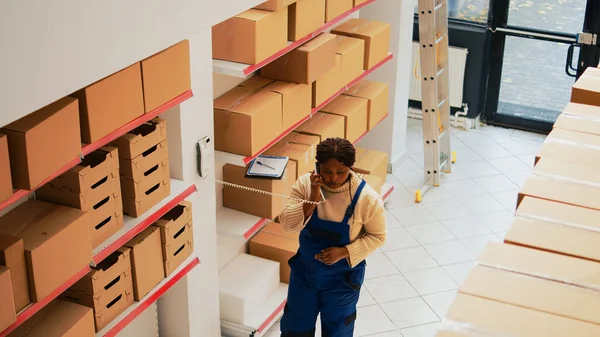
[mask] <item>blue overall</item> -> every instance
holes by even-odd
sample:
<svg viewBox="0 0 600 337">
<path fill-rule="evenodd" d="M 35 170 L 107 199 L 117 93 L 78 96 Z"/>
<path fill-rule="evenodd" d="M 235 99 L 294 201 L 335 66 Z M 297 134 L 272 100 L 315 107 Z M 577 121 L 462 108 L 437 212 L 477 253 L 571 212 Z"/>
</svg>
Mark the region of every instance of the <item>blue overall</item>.
<svg viewBox="0 0 600 337">
<path fill-rule="evenodd" d="M 316 320 L 319 313 L 321 314 L 322 337 L 352 337 L 356 315 L 356 305 L 358 301 L 360 289 L 364 279 L 366 264 L 364 260 L 352 269 L 345 258 L 332 265 L 327 265 L 315 258 L 322 250 L 332 247 L 343 247 L 350 243 L 350 230 L 348 222 L 353 213 L 360 195 L 366 183 L 362 180 L 346 212 L 342 222 L 327 221 L 319 218 L 317 207 L 314 211 L 310 220 L 300 234 L 299 248 L 297 254 L 289 260 L 291 271 L 287 302 L 281 322 L 281 337 L 313 337 L 315 333 Z"/>
</svg>

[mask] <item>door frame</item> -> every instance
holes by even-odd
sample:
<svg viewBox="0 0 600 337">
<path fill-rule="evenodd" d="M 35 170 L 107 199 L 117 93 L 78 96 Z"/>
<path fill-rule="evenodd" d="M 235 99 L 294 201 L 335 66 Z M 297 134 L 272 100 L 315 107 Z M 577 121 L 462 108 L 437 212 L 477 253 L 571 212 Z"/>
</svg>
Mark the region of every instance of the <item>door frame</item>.
<svg viewBox="0 0 600 337">
<path fill-rule="evenodd" d="M 497 113 L 499 103 L 503 61 L 507 36 L 512 36 L 550 42 L 558 42 L 574 44 L 577 40 L 577 34 L 564 33 L 518 26 L 508 24 L 509 8 L 510 0 L 490 0 L 490 13 L 488 21 L 488 26 L 492 33 L 489 60 L 489 72 L 483 117 L 484 121 L 489 124 L 542 133 L 549 133 L 552 129 L 553 123 L 525 117 L 520 117 Z M 584 22 L 582 26 L 582 32 L 600 35 L 600 0 L 587 0 Z M 577 65 L 577 78 L 589 66 L 597 66 L 600 55 L 600 46 L 581 46 L 579 58 Z"/>
</svg>

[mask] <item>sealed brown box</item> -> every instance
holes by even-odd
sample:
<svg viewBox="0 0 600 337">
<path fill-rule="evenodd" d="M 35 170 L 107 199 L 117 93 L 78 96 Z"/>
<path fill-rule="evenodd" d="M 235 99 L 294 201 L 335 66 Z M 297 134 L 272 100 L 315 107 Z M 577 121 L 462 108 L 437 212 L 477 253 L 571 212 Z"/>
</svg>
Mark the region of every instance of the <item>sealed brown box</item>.
<svg viewBox="0 0 600 337">
<path fill-rule="evenodd" d="M 112 173 L 119 170 L 119 154 L 118 149 L 114 147 L 106 146 L 85 156 L 81 163 L 58 177 L 51 181 L 51 185 L 56 188 L 67 188 L 74 192 L 78 192 L 84 194 L 96 188 Z"/>
<path fill-rule="evenodd" d="M 342 84 L 347 85 L 358 77 L 363 73 L 363 69 L 365 54 L 365 40 L 339 35 L 337 37 L 337 54 L 341 56 L 342 68 Z"/>
<path fill-rule="evenodd" d="M 368 100 L 368 130 L 370 130 L 382 120 L 388 113 L 389 86 L 385 83 L 366 80 L 362 80 L 343 93 L 345 95 L 361 98 Z"/>
<path fill-rule="evenodd" d="M 192 203 L 184 200 L 164 215 L 153 224 L 160 228 L 161 238 L 161 243 L 167 243 L 175 239 L 184 227 L 192 221 Z"/>
<path fill-rule="evenodd" d="M 320 112 L 317 112 L 307 121 L 294 130 L 298 133 L 309 135 L 320 136 L 320 142 L 328 138 L 344 137 L 345 131 L 345 122 L 344 117 Z"/>
<path fill-rule="evenodd" d="M 163 244 L 163 261 L 165 278 L 167 277 L 175 271 L 193 252 L 193 237 L 192 222 L 187 224 L 181 229 L 183 230 L 174 240 L 169 243 Z"/>
<path fill-rule="evenodd" d="M 223 191 L 223 206 L 229 208 L 264 218 L 273 219 L 282 211 L 286 203 L 286 199 L 268 195 L 258 195 L 253 192 L 231 187 L 224 186 Z M 283 195 L 290 195 L 292 186 L 295 182 L 293 179 L 296 174 L 296 162 L 290 161 L 281 180 L 273 180 L 245 178 L 247 168 L 230 164 L 223 165 L 223 180 L 232 183 Z"/>
<path fill-rule="evenodd" d="M 92 245 L 90 231 L 90 219 L 87 213 L 76 209 L 35 200 L 29 200 L 0 218 L 0 232 L 23 239 L 28 272 L 30 296 L 33 301 L 40 301 L 65 282 L 86 267 L 92 259 Z"/>
<path fill-rule="evenodd" d="M 149 112 L 157 108 L 187 91 L 191 89 L 189 40 L 184 40 L 142 61 L 141 62 L 142 79 L 144 99 L 145 112 Z"/>
<path fill-rule="evenodd" d="M 572 86 L 571 98 L 570 102 L 596 106 L 600 106 L 600 68 L 588 67 Z"/>
<path fill-rule="evenodd" d="M 537 164 L 534 169 L 533 174 L 525 183 L 521 189 L 518 197 L 517 206 L 525 196 L 529 196 L 588 208 L 600 210 L 600 199 L 594 197 L 600 190 L 597 185 L 600 180 L 597 177 L 597 169 L 593 167 L 572 163 L 564 162 L 559 159 L 549 158 L 542 158 Z"/>
<path fill-rule="evenodd" d="M 354 167 L 359 169 L 364 172 L 364 174 L 374 175 L 375 176 L 385 178 L 387 175 L 387 166 L 389 161 L 389 157 L 387 153 L 375 150 L 366 149 L 360 148 L 356 148 L 356 162 Z"/>
<path fill-rule="evenodd" d="M 533 337 L 560 336 L 593 336 L 600 335 L 600 326 L 593 324 L 530 309 L 490 300 L 465 294 L 458 293 L 446 315 L 446 323 L 441 327 L 441 331 L 462 331 L 467 326 L 470 336 L 472 331 L 483 332 L 488 335 L 497 336 L 529 336 Z M 457 336 L 453 333 L 448 336 Z"/>
<path fill-rule="evenodd" d="M 254 7 L 254 9 L 256 9 L 268 11 L 278 11 L 284 9 L 285 9 L 290 5 L 296 2 L 296 0 L 269 0 L 264 2 L 259 5 Z"/>
<path fill-rule="evenodd" d="M 13 195 L 13 190 L 10 163 L 7 137 L 3 134 L 0 134 L 0 202 L 5 200 L 9 198 Z"/>
<path fill-rule="evenodd" d="M 131 273 L 131 264 L 130 249 L 126 247 L 121 247 L 103 260 L 96 267 L 92 267 L 91 273 L 89 273 L 76 283 L 69 289 L 71 289 L 86 295 L 98 295 L 109 289 L 113 283 L 116 283 L 124 273 Z M 123 290 L 127 288 L 125 286 Z"/>
<path fill-rule="evenodd" d="M 600 253 L 597 248 L 600 237 L 600 211 L 525 196 L 516 212 L 517 216 L 505 237 L 505 243 L 530 247 L 537 249 L 600 262 Z"/>
<path fill-rule="evenodd" d="M 277 81 L 264 88 L 268 90 L 279 95 L 282 103 L 282 130 L 288 130 L 311 113 L 311 88 L 309 85 Z"/>
<path fill-rule="evenodd" d="M 363 69 L 366 70 L 371 68 L 380 62 L 388 56 L 390 37 L 390 32 L 391 26 L 387 23 L 375 21 L 370 21 L 358 18 L 353 18 L 342 24 L 331 31 L 332 33 L 362 39 L 365 41 L 365 56 Z"/>
<path fill-rule="evenodd" d="M 299 0 L 288 7 L 288 41 L 296 41 L 305 37 L 325 24 L 325 4 L 326 0 Z"/>
<path fill-rule="evenodd" d="M 277 80 L 305 84 L 309 84 L 318 79 L 335 66 L 336 39 L 334 34 L 322 33 L 313 39 L 270 63 L 261 69 L 261 76 Z"/>
<path fill-rule="evenodd" d="M 573 146 L 592 147 L 596 147 L 600 148 L 600 135 L 586 133 L 570 130 L 555 128 L 549 134 L 546 138 L 546 142 L 550 142 L 573 145 Z"/>
<path fill-rule="evenodd" d="M 257 75 L 254 75 L 241 83 L 237 86 L 252 89 L 256 91 L 262 89 L 270 84 L 274 82 L 274 80 L 265 78 Z"/>
<path fill-rule="evenodd" d="M 221 151 L 232 153 L 245 156 L 250 156 L 259 151 L 283 131 L 281 95 L 268 90 L 262 90 L 256 91 L 249 87 L 241 87 L 237 86 L 214 101 L 215 149 Z"/>
<path fill-rule="evenodd" d="M 288 262 L 297 252 L 299 245 L 299 241 L 267 232 L 261 231 L 252 238 L 249 243 L 249 253 L 252 255 L 274 261 L 279 262 L 280 266 L 280 282 L 288 284 L 290 276 L 290 268 Z"/>
<path fill-rule="evenodd" d="M 344 117 L 345 123 L 345 138 L 350 142 L 354 143 L 363 135 L 367 132 L 368 108 L 368 102 L 362 99 L 344 95 L 340 95 L 330 103 L 320 110 L 323 112 Z"/>
<path fill-rule="evenodd" d="M 140 197 L 135 199 L 123 197 L 123 212 L 132 217 L 138 217 L 156 205 L 162 200 L 170 195 L 171 192 L 170 187 L 170 178 L 157 182 L 151 187 L 143 193 Z"/>
<path fill-rule="evenodd" d="M 353 8 L 353 0 L 326 0 L 326 6 L 325 15 L 326 13 L 325 21 L 328 22 L 334 19 L 348 11 Z"/>
<path fill-rule="evenodd" d="M 85 143 L 91 143 L 98 140 L 145 113 L 140 62 L 138 62 L 87 87 L 71 94 L 79 100 L 81 131 L 81 140 Z M 61 126 L 61 131 L 67 128 Z"/>
<path fill-rule="evenodd" d="M 336 53 L 335 60 L 335 67 L 331 69 L 322 76 L 312 83 L 312 107 L 316 108 L 320 106 L 339 92 L 346 84 L 342 80 L 342 56 Z"/>
<path fill-rule="evenodd" d="M 586 147 L 582 144 L 558 142 L 549 140 L 542 144 L 535 158 L 534 163 L 535 165 L 542 158 L 557 158 L 567 162 L 576 163 L 580 165 L 584 165 L 596 167 L 600 167 L 600 151 L 594 148 Z"/>
<path fill-rule="evenodd" d="M 0 302 L 0 331 L 4 330 L 14 323 L 16 320 L 16 313 L 13 292 L 13 288 L 11 280 L 11 271 L 7 268 L 3 266 L 0 266 L 0 298 L 2 299 Z"/>
<path fill-rule="evenodd" d="M 362 177 L 368 184 L 370 186 L 378 193 L 381 194 L 381 190 L 384 183 L 385 183 L 385 179 L 383 177 L 379 177 L 374 175 L 363 175 L 363 177 Z"/>
<path fill-rule="evenodd" d="M 134 295 L 135 301 L 140 301 L 144 296 L 164 279 L 163 263 L 160 232 L 159 228 L 155 226 L 150 226 L 128 242 L 125 246 L 131 248 L 131 252 L 133 271 Z"/>
<path fill-rule="evenodd" d="M 24 322 L 8 336 L 13 337 L 95 337 L 94 320 L 93 312 L 91 308 L 66 301 L 60 300 L 54 300 L 33 316 Z"/>
<path fill-rule="evenodd" d="M 284 237 L 297 241 L 299 240 L 299 236 L 300 232 L 298 231 L 285 231 L 280 223 L 274 222 L 270 222 L 265 225 L 261 231 L 262 232 L 270 233 L 275 235 Z"/>
<path fill-rule="evenodd" d="M 296 163 L 296 171 L 294 175 L 294 181 L 298 179 L 298 177 L 306 173 L 310 172 L 310 170 L 314 169 L 314 165 L 315 161 L 314 156 L 311 151 L 311 147 L 308 145 L 289 143 L 280 141 L 263 153 L 264 155 L 285 156 Z"/>
<path fill-rule="evenodd" d="M 311 151 L 309 157 L 314 159 L 316 152 L 316 147 L 320 142 L 320 137 L 316 135 L 304 134 L 293 131 L 281 140 L 283 141 L 281 142 L 307 145 L 311 147 Z"/>
<path fill-rule="evenodd" d="M 213 58 L 223 60 L 248 64 L 256 64 L 264 60 L 273 54 L 286 47 L 287 43 L 287 28 L 288 22 L 287 10 L 282 10 L 273 12 L 251 9 L 212 27 L 212 48 Z"/>
<path fill-rule="evenodd" d="M 600 135 L 600 106 L 594 106 L 575 103 L 569 103 L 561 115 L 559 115 L 553 126 L 553 128 L 570 130 L 579 132 L 588 133 L 596 135 Z"/>
<path fill-rule="evenodd" d="M 25 308 L 30 302 L 27 269 L 25 258 L 25 252 L 24 243 L 22 239 L 12 236 L 4 234 L 0 234 L 0 266 L 5 266 L 11 270 L 12 291 L 14 298 L 14 303 L 16 312 L 19 312 Z"/>
<path fill-rule="evenodd" d="M 79 113 L 77 99 L 65 97 L 0 129 L 8 138 L 8 142 L 13 188 L 31 190 L 61 168 L 76 158 L 81 152 L 81 137 L 79 129 Z"/>
<path fill-rule="evenodd" d="M 483 266 L 474 266 L 461 286 L 459 292 L 517 306 L 545 312 L 577 320 L 600 324 L 600 292 L 576 286 L 565 286 L 565 280 L 549 280 L 553 275 L 534 275 L 524 274 Z"/>
<path fill-rule="evenodd" d="M 112 142 L 112 145 L 118 148 L 119 152 L 119 157 L 123 159 L 133 159 L 141 155 L 147 156 L 149 151 L 155 146 L 163 141 L 167 140 L 167 129 L 166 120 L 156 117 L 122 136 Z"/>
</svg>

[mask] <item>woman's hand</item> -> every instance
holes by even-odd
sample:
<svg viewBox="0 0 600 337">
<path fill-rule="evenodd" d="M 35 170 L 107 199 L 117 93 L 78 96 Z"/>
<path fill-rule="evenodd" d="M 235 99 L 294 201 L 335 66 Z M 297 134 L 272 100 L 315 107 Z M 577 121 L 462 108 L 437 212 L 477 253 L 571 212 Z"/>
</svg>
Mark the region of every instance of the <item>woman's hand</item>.
<svg viewBox="0 0 600 337">
<path fill-rule="evenodd" d="M 322 179 L 320 175 L 313 172 L 310 177 L 311 183 L 310 201 L 319 202 L 321 199 L 321 191 Z"/>
<path fill-rule="evenodd" d="M 332 265 L 345 258 L 349 256 L 348 250 L 344 247 L 331 247 L 326 249 L 322 250 L 320 254 L 315 255 L 316 259 L 328 265 Z"/>
</svg>

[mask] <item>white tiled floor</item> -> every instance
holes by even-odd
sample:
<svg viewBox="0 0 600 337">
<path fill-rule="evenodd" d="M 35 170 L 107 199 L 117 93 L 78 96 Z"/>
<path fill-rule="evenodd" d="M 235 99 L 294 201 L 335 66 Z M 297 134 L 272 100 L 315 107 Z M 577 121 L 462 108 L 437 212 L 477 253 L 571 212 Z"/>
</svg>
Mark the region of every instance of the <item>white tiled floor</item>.
<svg viewBox="0 0 600 337">
<path fill-rule="evenodd" d="M 365 284 L 362 290 L 355 333 L 355 337 L 433 337 L 438 325 L 453 299 L 460 284 L 467 275 L 475 259 L 488 242 L 501 241 L 512 220 L 518 189 L 530 173 L 534 157 L 544 137 L 540 135 L 505 129 L 490 127 L 469 131 L 453 129 L 452 146 L 458 157 L 451 174 L 443 176 L 441 186 L 425 194 L 421 204 L 414 204 L 414 193 L 423 183 L 423 153 L 421 121 L 409 119 L 407 134 L 408 159 L 401 169 L 388 176 L 388 181 L 394 184 L 396 188 L 391 200 L 386 204 L 387 212 L 388 238 L 384 247 L 369 257 Z M 279 336 L 279 324 L 275 325 L 266 337 Z"/>
</svg>

